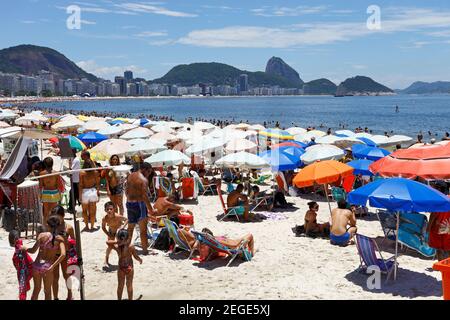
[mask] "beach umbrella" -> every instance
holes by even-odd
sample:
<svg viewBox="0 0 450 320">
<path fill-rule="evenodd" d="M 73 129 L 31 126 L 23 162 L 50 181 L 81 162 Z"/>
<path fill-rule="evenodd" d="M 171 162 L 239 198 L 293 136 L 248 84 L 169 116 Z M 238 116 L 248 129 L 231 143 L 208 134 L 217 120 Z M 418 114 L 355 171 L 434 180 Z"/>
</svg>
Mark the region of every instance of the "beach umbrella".
<svg viewBox="0 0 450 320">
<path fill-rule="evenodd" d="M 345 149 L 355 144 L 364 144 L 364 142 L 360 140 L 362 138 L 348 137 L 338 137 L 338 139 L 333 144 L 340 148 Z"/>
<path fill-rule="evenodd" d="M 273 129 L 267 129 L 259 132 L 259 135 L 265 137 L 281 140 L 293 140 L 294 138 L 295 137 L 288 132 L 289 131 L 282 130 L 275 128 L 271 128 Z"/>
<path fill-rule="evenodd" d="M 83 126 L 84 126 L 85 123 L 75 117 L 69 117 L 71 118 L 65 117 L 67 118 L 64 118 L 56 124 L 52 125 L 52 129 L 57 130 L 63 130 L 79 128 Z"/>
<path fill-rule="evenodd" d="M 0 113 L 0 120 L 13 119 L 20 117 L 19 116 L 19 115 L 15 113 L 10 110 L 1 110 Z"/>
<path fill-rule="evenodd" d="M 120 136 L 120 138 L 126 140 L 137 139 L 142 138 L 140 139 L 151 137 L 149 136 L 153 135 L 153 131 L 147 128 L 143 127 L 140 127 L 133 129 Z"/>
<path fill-rule="evenodd" d="M 333 135 L 325 135 L 327 136 L 320 137 L 316 139 L 316 143 L 321 144 L 333 144 L 341 138 Z"/>
<path fill-rule="evenodd" d="M 274 150 L 268 150 L 258 155 L 271 165 L 272 171 L 283 171 L 292 170 L 296 169 L 301 166 L 301 161 L 299 157 L 283 151 L 281 148 Z"/>
<path fill-rule="evenodd" d="M 137 128 L 139 127 L 138 125 L 127 123 L 123 123 L 125 124 L 120 124 L 116 126 L 121 129 L 122 132 L 126 132 Z"/>
<path fill-rule="evenodd" d="M 388 144 L 393 145 L 407 143 L 413 141 L 413 138 L 409 137 L 410 136 L 400 135 L 394 135 L 388 138 Z"/>
<path fill-rule="evenodd" d="M 86 122 L 90 120 L 90 118 L 86 116 L 82 115 L 78 115 L 77 118 L 82 121 Z"/>
<path fill-rule="evenodd" d="M 78 139 L 80 139 L 83 143 L 88 144 L 98 143 L 100 142 L 108 139 L 109 138 L 105 136 L 96 132 L 89 132 L 84 134 L 78 135 Z"/>
<path fill-rule="evenodd" d="M 412 179 L 419 177 L 426 179 L 432 179 L 441 180 L 450 179 L 450 145 L 446 146 L 434 145 L 425 147 L 409 149 L 401 149 L 396 151 L 390 155 L 379 160 L 370 166 L 370 170 L 375 174 L 385 177 L 402 177 Z"/>
<path fill-rule="evenodd" d="M 366 206 L 368 201 L 371 207 L 388 209 L 390 211 L 397 212 L 397 235 L 399 227 L 400 212 L 445 212 L 450 211 L 450 198 L 427 185 L 411 180 L 400 178 L 395 178 L 391 179 L 385 179 L 377 180 L 353 191 L 348 194 L 348 201 L 352 204 Z M 394 280 L 396 277 L 397 270 L 398 242 L 398 237 L 396 238 Z"/>
<path fill-rule="evenodd" d="M 225 156 L 217 160 L 215 164 L 220 167 L 232 168 L 247 169 L 260 169 L 270 167 L 269 163 L 260 157 L 254 154 L 243 151 L 241 152 L 233 153 Z"/>
<path fill-rule="evenodd" d="M 176 166 L 181 164 L 188 165 L 191 163 L 191 159 L 187 156 L 181 152 L 176 150 L 166 150 L 155 154 L 148 158 L 144 160 L 146 162 L 156 166 Z"/>
<path fill-rule="evenodd" d="M 387 150 L 375 147 L 368 146 L 362 145 L 356 145 L 356 144 L 352 146 L 352 152 L 354 157 L 360 159 L 366 159 L 375 161 L 385 157 L 386 156 L 390 154 L 391 153 Z"/>
<path fill-rule="evenodd" d="M 250 126 L 250 124 L 244 123 L 239 123 L 235 128 L 235 129 L 240 130 L 248 130 Z"/>
<path fill-rule="evenodd" d="M 346 177 L 352 175 L 354 170 L 353 168 L 347 165 L 337 161 L 333 160 L 329 160 L 325 161 L 319 161 L 309 165 L 302 169 L 300 171 L 293 179 L 293 184 L 299 188 L 307 187 L 312 186 L 315 184 L 323 184 L 325 193 L 327 199 L 330 212 L 331 214 L 331 206 L 327 195 L 326 184 L 334 183 L 341 180 Z"/>
<path fill-rule="evenodd" d="M 165 124 L 158 124 L 156 125 L 151 127 L 152 131 L 156 132 L 157 133 L 164 132 L 171 133 L 171 134 L 175 133 L 175 130 L 171 128 Z"/>
<path fill-rule="evenodd" d="M 250 125 L 250 127 L 248 127 L 248 130 L 261 131 L 265 130 L 266 129 L 263 125 L 259 124 L 253 124 L 255 125 Z"/>
<path fill-rule="evenodd" d="M 90 150 L 93 152 L 97 152 L 96 153 L 104 155 L 109 159 L 110 156 L 115 155 L 124 155 L 129 150 L 131 146 L 128 141 L 120 139 L 109 139 L 101 142 Z"/>
<path fill-rule="evenodd" d="M 70 135 L 63 135 L 62 138 L 64 138 L 69 139 L 70 147 L 76 149 L 78 153 L 79 152 L 87 149 L 86 145 L 78 138 L 74 136 Z M 59 143 L 59 139 L 58 137 L 54 137 L 48 140 L 51 142 L 54 143 Z"/>
<path fill-rule="evenodd" d="M 186 154 L 190 155 L 193 154 L 203 154 L 203 153 L 219 149 L 222 149 L 224 145 L 223 141 L 216 139 L 215 139 L 209 138 L 211 139 L 201 141 L 192 145 L 188 148 L 186 150 Z"/>
<path fill-rule="evenodd" d="M 131 145 L 131 146 L 127 152 L 127 154 L 132 155 L 140 152 L 144 154 L 151 154 L 166 150 L 167 150 L 167 147 L 163 145 L 148 139 L 144 140 L 145 139 L 135 139 L 133 144 L 133 141 L 129 141 Z"/>
<path fill-rule="evenodd" d="M 343 158 L 345 154 L 343 150 L 335 146 L 331 145 L 314 145 L 308 148 L 307 147 L 305 154 L 301 155 L 301 159 L 305 164 L 309 164 L 319 160 L 323 161 L 324 160 L 338 160 Z"/>
<path fill-rule="evenodd" d="M 276 149 L 274 150 L 278 150 L 282 152 L 287 153 L 296 157 L 299 158 L 306 152 L 303 148 L 294 146 L 283 146 Z"/>
<path fill-rule="evenodd" d="M 3 121 L 0 121 L 0 129 L 5 128 L 7 128 L 11 126 L 7 123 Z"/>
<path fill-rule="evenodd" d="M 154 140 L 165 141 L 165 143 L 170 142 L 177 141 L 178 139 L 176 136 L 170 133 L 166 132 L 158 132 L 150 137 L 150 140 Z"/>
<path fill-rule="evenodd" d="M 355 135 L 355 133 L 349 130 L 339 130 L 334 132 L 336 133 L 334 134 L 339 135 L 343 135 L 347 137 L 354 137 Z"/>
<path fill-rule="evenodd" d="M 225 149 L 227 152 L 231 153 L 235 152 L 248 151 L 256 150 L 257 149 L 257 145 L 253 142 L 250 141 L 246 139 L 234 139 L 226 144 Z"/>
<path fill-rule="evenodd" d="M 347 163 L 345 163 L 353 168 L 354 168 L 354 174 L 356 175 L 360 174 L 366 176 L 373 176 L 373 173 L 369 170 L 369 166 L 374 162 L 372 160 L 362 159 L 357 159 L 359 160 L 354 160 L 350 162 Z"/>
<path fill-rule="evenodd" d="M 285 142 L 280 143 L 272 145 L 271 146 L 272 151 L 274 149 L 276 149 L 282 147 L 288 147 L 290 146 L 300 148 L 306 148 L 307 145 L 301 142 L 295 141 L 287 141 Z"/>
<path fill-rule="evenodd" d="M 150 122 L 149 120 L 145 118 L 140 118 L 142 119 L 138 119 L 133 122 L 132 123 L 132 124 L 140 126 L 146 126 Z"/>
<path fill-rule="evenodd" d="M 216 126 L 210 123 L 206 122 L 195 122 L 194 125 L 194 129 L 197 130 L 204 131 L 211 130 L 215 128 L 216 128 Z"/>
<path fill-rule="evenodd" d="M 366 138 L 370 139 L 372 136 L 372 134 L 364 132 L 358 132 L 360 133 L 356 133 L 355 132 L 354 137 L 359 138 Z"/>
<path fill-rule="evenodd" d="M 378 146 L 385 146 L 389 145 L 389 138 L 385 136 L 381 135 L 374 135 L 368 139 L 372 141 Z"/>
<path fill-rule="evenodd" d="M 299 127 L 290 127 L 292 128 L 288 128 L 286 131 L 290 134 L 294 136 L 297 135 L 302 134 L 307 132 L 307 130 L 303 128 Z"/>
<path fill-rule="evenodd" d="M 184 141 L 189 140 L 195 140 L 202 137 L 203 136 L 203 132 L 198 130 L 183 130 L 179 132 L 176 135 L 177 138 Z"/>
<path fill-rule="evenodd" d="M 302 134 L 296 135 L 295 134 L 295 139 L 296 141 L 305 142 L 309 142 L 313 136 L 316 140 L 317 139 L 326 135 L 326 133 L 322 131 L 317 130 L 313 130 Z"/>
<path fill-rule="evenodd" d="M 364 137 L 356 137 L 357 140 L 359 140 L 368 146 L 375 147 L 377 147 L 377 144 L 375 142 L 368 138 Z"/>
<path fill-rule="evenodd" d="M 166 125 L 170 128 L 174 129 L 183 128 L 183 124 L 180 123 L 176 121 L 169 121 L 171 122 L 167 122 Z"/>
<path fill-rule="evenodd" d="M 115 125 L 127 123 L 125 121 L 121 120 L 113 120 L 108 123 L 111 125 Z"/>
<path fill-rule="evenodd" d="M 82 130 L 85 131 L 96 131 L 110 127 L 110 126 L 107 122 L 99 120 L 89 120 L 83 125 Z"/>
<path fill-rule="evenodd" d="M 26 115 L 15 120 L 15 124 L 21 126 L 31 125 L 33 123 L 37 124 L 41 122 L 45 122 L 49 119 L 39 114 L 35 114 L 31 113 L 30 114 L 26 114 Z"/>
<path fill-rule="evenodd" d="M 102 129 L 101 129 L 96 132 L 105 136 L 109 136 L 118 135 L 123 132 L 120 126 L 109 126 L 109 127 Z"/>
</svg>

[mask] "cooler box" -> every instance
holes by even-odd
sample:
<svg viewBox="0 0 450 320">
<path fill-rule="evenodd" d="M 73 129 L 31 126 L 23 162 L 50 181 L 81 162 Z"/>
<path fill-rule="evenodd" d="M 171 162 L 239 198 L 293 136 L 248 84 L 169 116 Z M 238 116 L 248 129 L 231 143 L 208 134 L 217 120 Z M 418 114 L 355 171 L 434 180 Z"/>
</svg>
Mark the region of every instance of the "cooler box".
<svg viewBox="0 0 450 320">
<path fill-rule="evenodd" d="M 178 215 L 179 220 L 179 224 L 182 225 L 189 226 L 194 225 L 194 220 L 193 215 L 187 214 L 182 214 Z"/>
<path fill-rule="evenodd" d="M 439 271 L 441 271 L 442 275 L 442 279 L 443 295 L 444 300 L 450 300 L 450 257 L 449 259 L 443 260 L 438 262 L 433 265 L 433 269 Z"/>
</svg>

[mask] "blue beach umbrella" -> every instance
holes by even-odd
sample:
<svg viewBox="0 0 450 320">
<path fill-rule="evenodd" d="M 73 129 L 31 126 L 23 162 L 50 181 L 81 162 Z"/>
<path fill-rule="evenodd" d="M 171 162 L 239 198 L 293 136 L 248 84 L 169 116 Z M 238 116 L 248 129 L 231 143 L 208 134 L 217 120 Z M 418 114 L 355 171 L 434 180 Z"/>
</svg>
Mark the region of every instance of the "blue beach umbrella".
<svg viewBox="0 0 450 320">
<path fill-rule="evenodd" d="M 114 120 L 110 122 L 109 123 L 109 124 L 114 125 L 120 124 L 124 124 L 125 122 L 122 120 Z"/>
<path fill-rule="evenodd" d="M 138 125 L 140 126 L 144 126 L 150 122 L 148 119 L 142 118 L 141 119 L 137 119 L 139 120 L 134 123 Z"/>
<path fill-rule="evenodd" d="M 297 168 L 301 165 L 301 161 L 299 157 L 293 155 L 286 152 L 281 151 L 278 149 L 274 150 L 271 150 L 263 152 L 259 156 L 271 165 L 273 171 L 280 171 L 293 170 Z"/>
<path fill-rule="evenodd" d="M 352 204 L 365 206 L 368 202 L 372 207 L 383 208 L 397 212 L 397 235 L 399 230 L 400 216 L 399 212 L 445 212 L 450 211 L 450 198 L 431 187 L 415 181 L 402 178 L 388 179 L 378 180 L 355 190 L 348 194 L 348 202 Z M 398 243 L 398 237 L 396 237 L 394 280 L 396 278 L 397 269 Z"/>
<path fill-rule="evenodd" d="M 109 138 L 105 136 L 96 132 L 89 132 L 84 134 L 78 135 L 78 137 L 83 143 L 87 144 L 98 143 L 100 142 L 108 139 Z"/>
<path fill-rule="evenodd" d="M 346 163 L 348 165 L 354 168 L 354 174 L 356 175 L 360 174 L 366 176 L 373 176 L 373 173 L 369 170 L 369 166 L 374 162 L 372 160 L 362 159 L 357 159 L 359 160 L 354 160 L 350 162 Z"/>
<path fill-rule="evenodd" d="M 375 142 L 368 138 L 364 137 L 359 137 L 355 138 L 363 142 L 367 145 L 369 146 L 376 147 L 378 146 Z"/>
<path fill-rule="evenodd" d="M 366 159 L 376 161 L 390 154 L 391 153 L 387 150 L 380 148 L 371 146 L 356 144 L 352 146 L 352 152 L 354 157 L 360 159 Z"/>
</svg>

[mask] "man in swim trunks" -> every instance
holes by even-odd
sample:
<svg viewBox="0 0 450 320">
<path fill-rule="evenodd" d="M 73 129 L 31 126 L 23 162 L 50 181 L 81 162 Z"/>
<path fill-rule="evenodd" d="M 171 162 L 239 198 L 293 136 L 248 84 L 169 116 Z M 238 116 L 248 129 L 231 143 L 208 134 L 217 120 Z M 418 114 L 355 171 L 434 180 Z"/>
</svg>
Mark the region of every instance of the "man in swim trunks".
<svg viewBox="0 0 450 320">
<path fill-rule="evenodd" d="M 330 240 L 331 244 L 336 245 L 344 246 L 352 243 L 352 239 L 357 232 L 356 223 L 356 219 L 355 214 L 351 210 L 347 209 L 347 204 L 345 200 L 340 200 L 338 203 L 338 208 L 333 209 L 331 215 L 332 220 L 330 234 Z"/>
<path fill-rule="evenodd" d="M 227 198 L 227 204 L 228 208 L 235 207 L 236 207 L 236 213 L 239 215 L 243 215 L 244 220 L 246 221 L 250 220 L 249 213 L 249 201 L 247 196 L 243 194 L 244 188 L 243 184 L 239 184 L 236 189 L 229 194 Z"/>
<path fill-rule="evenodd" d="M 117 231 L 125 225 L 127 221 L 127 219 L 121 215 L 117 213 L 116 207 L 114 203 L 110 201 L 106 203 L 104 207 L 106 214 L 102 220 L 102 228 L 103 232 L 108 236 L 108 240 L 115 240 Z M 107 268 L 109 267 L 109 256 L 111 251 L 113 247 L 109 245 L 106 250 L 105 260 L 104 267 Z"/>
<path fill-rule="evenodd" d="M 142 259 L 138 256 L 134 246 L 130 243 L 132 238 L 129 235 L 127 230 L 122 229 L 117 232 L 117 240 L 108 240 L 107 242 L 108 246 L 112 246 L 117 252 L 119 257 L 118 279 L 118 283 L 117 294 L 118 300 L 122 300 L 122 295 L 125 283 L 126 280 L 126 283 L 129 300 L 133 300 L 133 281 L 134 273 L 133 262 L 133 258 L 140 262 L 142 265 Z"/>
<path fill-rule="evenodd" d="M 58 187 L 60 176 L 58 175 L 54 175 L 39 179 L 41 190 L 41 199 L 43 206 L 43 220 L 44 226 L 48 218 L 52 209 L 56 207 L 61 199 L 61 195 Z M 54 173 L 53 168 L 53 159 L 50 157 L 48 157 L 43 160 L 44 170 L 40 172 L 40 176 L 42 176 Z"/>
<path fill-rule="evenodd" d="M 126 205 L 128 220 L 128 232 L 131 240 L 133 236 L 133 232 L 136 224 L 139 224 L 141 244 L 144 255 L 148 254 L 148 241 L 147 228 L 148 216 L 156 215 L 152 206 L 149 195 L 148 178 L 152 170 L 152 166 L 148 163 L 143 162 L 140 166 L 139 170 L 130 174 L 127 179 L 126 190 L 127 201 Z"/>
</svg>

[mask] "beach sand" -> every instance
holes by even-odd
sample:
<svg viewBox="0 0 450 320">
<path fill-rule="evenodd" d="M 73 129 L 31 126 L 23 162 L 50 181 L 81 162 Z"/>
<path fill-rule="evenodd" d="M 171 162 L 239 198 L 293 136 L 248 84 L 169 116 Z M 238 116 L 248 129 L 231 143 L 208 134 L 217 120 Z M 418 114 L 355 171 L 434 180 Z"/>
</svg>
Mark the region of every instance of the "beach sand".
<svg viewBox="0 0 450 320">
<path fill-rule="evenodd" d="M 301 226 L 307 207 L 307 199 L 287 197 L 287 200 L 295 204 L 293 211 L 278 213 L 282 220 L 267 220 L 252 223 L 226 222 L 219 222 L 216 217 L 222 212 L 218 196 L 200 196 L 198 205 L 185 205 L 195 214 L 195 228 L 199 230 L 206 226 L 217 235 L 226 235 L 230 237 L 238 237 L 250 232 L 254 235 L 257 252 L 251 262 L 244 262 L 238 258 L 230 267 L 226 267 L 228 260 L 219 259 L 201 264 L 193 260 L 188 260 L 185 253 L 172 255 L 156 250 L 157 255 L 142 256 L 143 264 L 135 263 L 134 292 L 135 299 L 142 294 L 142 299 L 218 299 L 222 300 L 245 299 L 341 299 L 345 300 L 366 299 L 442 299 L 441 274 L 431 269 L 434 261 L 423 258 L 409 251 L 399 257 L 399 268 L 397 281 L 385 282 L 385 275 L 381 280 L 381 289 L 369 290 L 366 283 L 368 276 L 357 271 L 359 261 L 356 246 L 352 245 L 344 248 L 332 246 L 327 240 L 296 237 L 291 229 L 297 224 Z M 100 229 L 93 233 L 82 233 L 82 240 L 85 276 L 85 299 L 116 299 L 117 271 L 106 272 L 102 270 L 106 237 Z M 18 295 L 16 273 L 11 260 L 12 252 L 7 243 L 7 233 L 1 228 L 0 233 L 0 299 L 15 300 Z M 383 234 L 378 220 L 374 216 L 357 220 L 359 232 L 368 236 L 381 238 Z M 325 222 L 329 220 L 329 213 L 327 203 L 321 200 L 318 222 Z M 394 243 L 385 242 L 382 253 L 385 258 L 394 255 Z M 97 217 L 99 223 L 104 214 L 103 205 L 107 200 L 107 196 L 102 196 Z M 60 284 L 60 298 L 64 300 L 66 292 L 61 279 Z M 112 252 L 110 261 L 112 265 L 117 266 L 117 254 Z M 75 297 L 79 298 L 79 293 L 75 292 Z"/>
</svg>

